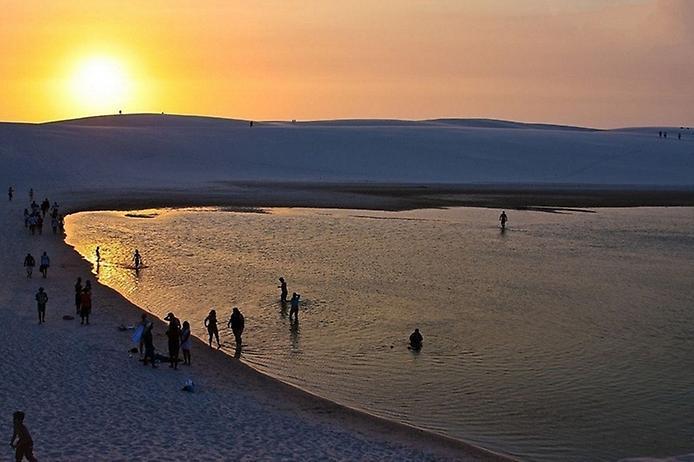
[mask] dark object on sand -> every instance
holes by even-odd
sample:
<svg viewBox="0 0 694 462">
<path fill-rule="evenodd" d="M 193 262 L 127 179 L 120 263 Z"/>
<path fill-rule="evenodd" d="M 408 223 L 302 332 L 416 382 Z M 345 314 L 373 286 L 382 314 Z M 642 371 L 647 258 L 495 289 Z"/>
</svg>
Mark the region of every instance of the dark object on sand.
<svg viewBox="0 0 694 462">
<path fill-rule="evenodd" d="M 64 320 L 73 320 L 76 318 L 73 316 L 69 315 L 65 315 L 61 318 Z"/>
<path fill-rule="evenodd" d="M 129 350 L 129 353 L 133 354 L 137 354 L 139 351 L 140 350 L 136 347 L 134 347 Z"/>
</svg>

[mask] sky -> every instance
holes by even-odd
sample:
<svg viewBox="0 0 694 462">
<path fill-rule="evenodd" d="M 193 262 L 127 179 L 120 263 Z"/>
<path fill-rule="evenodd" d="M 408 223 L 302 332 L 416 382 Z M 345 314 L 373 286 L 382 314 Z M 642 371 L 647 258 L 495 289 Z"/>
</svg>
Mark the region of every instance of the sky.
<svg viewBox="0 0 694 462">
<path fill-rule="evenodd" d="M 257 120 L 368 118 L 423 119 L 445 117 L 474 118 L 478 117 L 602 127 L 658 125 L 694 126 L 694 0 L 377 0 L 149 0 L 141 3 L 116 0 L 0 0 L 0 120 L 37 122 L 108 113 L 160 112 L 208 115 Z"/>
</svg>

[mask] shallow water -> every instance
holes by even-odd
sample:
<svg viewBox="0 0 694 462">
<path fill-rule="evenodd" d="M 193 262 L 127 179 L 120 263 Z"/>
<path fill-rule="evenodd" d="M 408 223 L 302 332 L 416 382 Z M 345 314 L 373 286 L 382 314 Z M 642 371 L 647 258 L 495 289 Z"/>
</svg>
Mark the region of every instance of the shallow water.
<svg viewBox="0 0 694 462">
<path fill-rule="evenodd" d="M 265 213 L 240 213 L 211 209 L 163 210 L 139 212 L 156 214 L 155 218 L 127 217 L 125 212 L 87 212 L 67 217 L 67 241 L 92 262 L 96 244 L 101 246 L 100 281 L 118 290 L 135 303 L 159 315 L 172 311 L 191 323 L 197 336 L 207 337 L 201 321 L 214 306 L 223 325 L 233 306 L 239 306 L 246 318 L 242 359 L 257 369 L 340 403 L 531 460 L 612 460 L 632 456 L 663 456 L 693 452 L 694 342 L 691 332 L 694 319 L 694 210 L 687 208 L 599 209 L 596 213 L 575 212 L 563 214 L 511 211 L 509 229 L 503 233 L 495 226 L 499 210 L 457 208 L 408 212 L 373 212 L 349 210 L 272 209 Z M 278 276 L 303 296 L 299 323 L 290 323 L 279 301 Z M 419 354 L 407 350 L 407 337 L 416 326 L 422 331 L 426 343 Z M 134 247 L 139 249 L 147 266 L 136 275 L 129 262 Z M 224 348 L 234 355 L 232 333 L 223 328 Z"/>
</svg>

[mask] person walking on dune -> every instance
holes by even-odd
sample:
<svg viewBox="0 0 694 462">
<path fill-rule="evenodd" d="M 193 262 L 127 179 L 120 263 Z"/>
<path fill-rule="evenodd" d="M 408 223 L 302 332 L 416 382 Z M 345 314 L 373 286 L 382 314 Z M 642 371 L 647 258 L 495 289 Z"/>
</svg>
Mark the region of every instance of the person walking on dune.
<svg viewBox="0 0 694 462">
<path fill-rule="evenodd" d="M 506 211 L 502 211 L 501 215 L 499 216 L 499 220 L 501 224 L 501 228 L 502 230 L 505 229 L 508 218 L 505 212 Z"/>
<path fill-rule="evenodd" d="M 15 461 L 20 462 L 25 458 L 30 462 L 36 462 L 37 460 L 33 454 L 33 441 L 29 432 L 24 423 L 25 414 L 21 411 L 16 411 L 13 415 L 13 434 L 11 440 L 10 445 L 15 451 Z M 17 439 L 16 445 L 15 443 L 15 439 Z"/>
<path fill-rule="evenodd" d="M 294 292 L 292 297 L 290 301 L 290 305 L 289 320 L 291 321 L 293 316 L 297 321 L 298 319 L 299 307 L 300 295 Z"/>
<path fill-rule="evenodd" d="M 25 256 L 24 263 L 24 267 L 26 268 L 27 278 L 31 278 L 32 277 L 33 269 L 35 265 L 35 260 L 33 256 L 29 253 Z"/>
<path fill-rule="evenodd" d="M 35 297 L 37 302 L 38 318 L 38 323 L 40 324 L 45 322 L 45 318 L 46 306 L 48 299 L 48 297 L 43 287 L 40 287 Z"/>
<path fill-rule="evenodd" d="M 236 348 L 241 347 L 242 343 L 242 335 L 245 325 L 245 321 L 244 317 L 237 307 L 234 307 L 232 313 L 228 322 L 228 327 L 230 327 L 232 331 L 235 338 Z"/>
<path fill-rule="evenodd" d="M 209 336 L 209 346 L 212 347 L 212 341 L 213 337 L 215 338 L 218 346 L 218 349 L 221 348 L 221 344 L 219 340 L 219 335 L 217 323 L 218 323 L 216 316 L 216 312 L 213 308 L 207 316 L 204 321 L 204 326 L 207 328 Z"/>
<path fill-rule="evenodd" d="M 281 285 L 277 287 L 281 289 L 281 296 L 280 300 L 282 304 L 287 302 L 287 298 L 288 292 L 287 285 L 285 279 L 282 277 L 279 278 L 280 284 Z"/>
<path fill-rule="evenodd" d="M 45 250 L 40 258 L 40 271 L 44 279 L 45 278 L 47 277 L 47 272 L 50 265 L 50 260 L 46 252 Z"/>
</svg>

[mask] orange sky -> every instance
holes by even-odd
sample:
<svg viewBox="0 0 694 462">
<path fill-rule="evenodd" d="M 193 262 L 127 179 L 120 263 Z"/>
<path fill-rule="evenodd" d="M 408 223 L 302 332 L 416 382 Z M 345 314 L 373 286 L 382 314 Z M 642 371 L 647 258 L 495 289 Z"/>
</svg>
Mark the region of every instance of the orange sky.
<svg viewBox="0 0 694 462">
<path fill-rule="evenodd" d="M 150 0 L 143 2 L 107 0 L 74 1 L 0 0 L 0 120 L 42 121 L 119 111 L 185 113 L 265 120 L 282 119 L 486 117 L 607 127 L 651 124 L 694 125 L 694 2 L 683 0 L 271 0 L 242 1 L 230 0 Z M 97 59 L 118 67 L 117 92 L 103 82 L 109 78 L 84 72 Z"/>
</svg>

